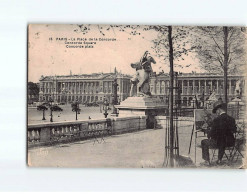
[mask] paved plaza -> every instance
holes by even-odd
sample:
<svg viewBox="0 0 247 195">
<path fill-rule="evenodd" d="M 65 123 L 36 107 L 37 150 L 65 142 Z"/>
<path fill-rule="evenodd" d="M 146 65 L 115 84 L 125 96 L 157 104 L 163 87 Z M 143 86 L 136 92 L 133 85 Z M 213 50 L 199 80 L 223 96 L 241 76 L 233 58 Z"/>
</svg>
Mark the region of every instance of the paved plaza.
<svg viewBox="0 0 247 195">
<path fill-rule="evenodd" d="M 29 165 L 36 167 L 96 167 L 100 168 L 104 167 L 139 168 L 159 168 L 163 167 L 165 151 L 165 129 L 148 129 L 142 131 L 110 136 L 111 137 L 105 137 L 104 140 L 98 139 L 99 143 L 93 139 L 65 144 L 60 144 L 48 147 L 42 147 L 29 149 L 28 151 Z M 196 166 L 206 168 L 200 164 L 203 160 L 201 158 L 201 148 L 197 147 L 196 154 L 197 158 L 195 164 L 195 144 L 193 138 L 190 155 L 188 154 L 192 125 L 189 124 L 180 125 L 179 134 L 180 154 L 191 159 Z M 217 168 L 233 168 L 226 165 Z M 241 162 L 238 161 L 235 165 L 237 168 Z M 197 139 L 197 143 L 200 143 L 201 139 Z M 211 168 L 216 168 L 215 165 Z"/>
<path fill-rule="evenodd" d="M 76 116 L 76 113 L 71 111 L 73 110 L 72 109 L 70 104 L 66 104 L 68 105 L 58 105 L 64 110 L 62 111 L 53 111 L 53 120 L 54 122 L 71 121 L 75 120 Z M 88 120 L 89 116 L 90 116 L 91 119 L 97 119 L 104 118 L 103 111 L 100 107 L 87 107 L 80 105 L 79 107 L 81 110 L 80 114 L 78 114 L 78 120 Z M 39 111 L 35 108 L 28 108 L 28 124 L 47 123 L 51 122 L 50 121 L 50 109 L 46 110 L 45 112 L 45 116 L 46 120 L 42 120 L 43 115 L 43 111 Z M 109 117 L 111 112 L 112 114 L 112 110 L 108 110 L 109 115 Z"/>
</svg>

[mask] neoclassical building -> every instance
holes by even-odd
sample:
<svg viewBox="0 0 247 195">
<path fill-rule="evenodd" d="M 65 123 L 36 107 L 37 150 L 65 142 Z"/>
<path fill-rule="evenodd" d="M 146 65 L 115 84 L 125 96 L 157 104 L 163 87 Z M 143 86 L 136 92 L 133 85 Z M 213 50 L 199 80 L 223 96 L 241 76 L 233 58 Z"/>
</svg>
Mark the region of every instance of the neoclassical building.
<svg viewBox="0 0 247 195">
<path fill-rule="evenodd" d="M 195 98 L 195 94 L 200 99 L 203 95 L 206 100 L 214 90 L 217 98 L 222 97 L 224 100 L 223 84 L 224 80 L 223 75 L 216 74 L 202 73 L 197 73 L 194 72 L 190 73 L 179 73 L 174 77 L 175 83 L 177 82 L 181 92 L 181 100 L 184 101 L 184 104 L 188 104 L 192 100 Z M 154 75 L 151 79 L 150 87 L 151 89 L 151 93 L 158 96 L 165 101 L 169 100 L 168 99 L 169 91 L 169 74 L 164 73 L 156 77 Z M 235 92 L 237 81 L 240 81 L 243 90 L 245 85 L 245 81 L 243 76 L 233 75 L 228 75 L 228 99 L 230 100 L 236 96 Z M 242 96 L 245 97 L 244 91 L 242 91 Z"/>
<path fill-rule="evenodd" d="M 39 101 L 48 101 L 50 97 L 56 102 L 72 102 L 77 99 L 81 102 L 89 102 L 102 101 L 105 97 L 112 103 L 113 89 L 113 82 L 115 77 L 117 78 L 118 88 L 118 95 L 119 101 L 125 100 L 129 95 L 131 83 L 130 82 L 131 76 L 115 72 L 116 73 L 100 73 L 76 75 L 58 76 L 42 76 L 40 80 L 40 84 Z M 213 91 L 215 92 L 217 98 L 224 97 L 223 92 L 223 77 L 222 75 L 202 73 L 178 73 L 175 77 L 175 84 L 177 81 L 181 91 L 181 100 L 188 105 L 191 100 L 197 95 L 198 99 L 204 96 L 204 99 L 208 98 Z M 168 101 L 169 89 L 169 74 L 164 73 L 158 76 L 151 76 L 150 87 L 152 95 L 157 96 L 166 101 Z M 244 89 L 245 81 L 243 76 L 229 75 L 228 78 L 228 96 L 229 100 L 235 97 L 235 90 L 237 81 L 241 81 L 242 88 Z M 241 95 L 245 97 L 244 90 Z"/>
<path fill-rule="evenodd" d="M 92 74 L 69 75 L 65 76 L 42 76 L 40 80 L 40 84 L 39 101 L 48 101 L 52 98 L 53 102 L 72 102 L 77 99 L 81 102 L 88 102 L 88 103 L 92 102 L 103 101 L 104 98 L 108 99 L 109 102 L 112 102 L 113 90 L 113 83 L 115 78 L 117 78 L 118 87 L 117 89 L 119 101 L 122 101 L 128 97 L 130 88 L 130 76 L 119 73 L 96 73 Z"/>
</svg>

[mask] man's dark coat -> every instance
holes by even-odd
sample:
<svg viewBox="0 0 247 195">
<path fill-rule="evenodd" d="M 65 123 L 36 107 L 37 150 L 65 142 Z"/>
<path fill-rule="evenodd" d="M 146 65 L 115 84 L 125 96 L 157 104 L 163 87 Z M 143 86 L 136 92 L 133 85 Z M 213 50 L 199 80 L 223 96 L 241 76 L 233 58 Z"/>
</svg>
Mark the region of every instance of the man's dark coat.
<svg viewBox="0 0 247 195">
<path fill-rule="evenodd" d="M 221 146 L 233 146 L 234 144 L 235 139 L 234 136 L 234 132 L 236 132 L 236 126 L 235 119 L 225 113 L 222 114 L 213 120 L 212 125 L 211 131 L 209 132 L 208 137 L 214 139 L 216 142 L 218 147 Z"/>
</svg>

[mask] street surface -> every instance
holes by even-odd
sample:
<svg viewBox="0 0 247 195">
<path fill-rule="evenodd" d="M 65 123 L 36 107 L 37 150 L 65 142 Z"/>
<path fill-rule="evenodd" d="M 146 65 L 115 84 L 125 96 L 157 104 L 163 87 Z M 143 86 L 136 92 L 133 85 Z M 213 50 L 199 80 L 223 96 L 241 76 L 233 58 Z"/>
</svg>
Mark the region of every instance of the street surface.
<svg viewBox="0 0 247 195">
<path fill-rule="evenodd" d="M 165 129 L 150 129 L 142 131 L 111 136 L 112 137 L 105 137 L 105 142 L 100 139 L 98 140 L 100 143 L 92 139 L 90 140 L 81 141 L 68 144 L 61 144 L 49 147 L 42 147 L 30 149 L 28 151 L 29 165 L 37 167 L 99 167 L 97 168 L 106 167 L 114 167 L 137 168 L 161 168 L 164 162 L 165 146 L 164 137 L 165 139 Z M 193 138 L 190 156 L 188 154 L 192 125 L 185 124 L 180 126 L 179 131 L 179 139 L 180 155 L 190 157 L 194 164 L 195 162 L 195 147 L 194 138 Z M 197 147 L 196 154 L 197 157 L 196 162 L 196 167 L 205 167 L 199 164 L 203 162 L 201 155 L 201 148 Z M 230 168 L 228 165 L 218 166 L 218 168 Z M 197 140 L 198 145 L 202 138 Z M 239 162 L 235 165 L 239 167 Z"/>
<path fill-rule="evenodd" d="M 54 122 L 65 121 L 71 121 L 75 120 L 76 116 L 76 113 L 71 111 L 73 110 L 72 109 L 70 104 L 66 104 L 68 105 L 58 105 L 64 110 L 62 111 L 54 111 L 52 112 L 53 116 L 53 120 Z M 45 116 L 46 120 L 42 120 L 43 116 L 43 111 L 39 111 L 35 108 L 28 108 L 28 124 L 47 123 L 51 122 L 50 121 L 50 109 L 46 110 L 45 112 Z M 79 107 L 81 110 L 80 114 L 78 114 L 78 120 L 88 120 L 89 116 L 90 116 L 91 119 L 97 119 L 104 118 L 103 112 L 105 111 L 100 112 L 100 107 L 87 107 L 80 105 Z M 112 110 L 108 110 L 108 115 L 109 117 L 111 112 L 112 114 Z"/>
</svg>

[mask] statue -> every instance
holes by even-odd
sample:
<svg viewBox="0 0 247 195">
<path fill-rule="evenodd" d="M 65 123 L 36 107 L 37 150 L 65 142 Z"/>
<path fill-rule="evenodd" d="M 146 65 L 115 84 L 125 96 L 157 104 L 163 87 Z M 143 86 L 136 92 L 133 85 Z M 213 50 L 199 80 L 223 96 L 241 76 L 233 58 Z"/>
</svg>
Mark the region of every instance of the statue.
<svg viewBox="0 0 247 195">
<path fill-rule="evenodd" d="M 242 93 L 242 82 L 243 81 L 239 80 L 236 82 L 235 93 L 235 97 L 241 99 Z"/>
<path fill-rule="evenodd" d="M 148 51 L 146 51 L 140 61 L 141 62 L 136 62 L 138 63 L 131 64 L 131 67 L 136 69 L 136 73 L 134 77 L 131 79 L 131 83 L 130 96 L 151 96 L 149 81 L 150 83 L 150 74 L 154 73 L 153 72 L 151 64 L 152 63 L 156 64 L 156 62 L 153 58 Z"/>
</svg>

